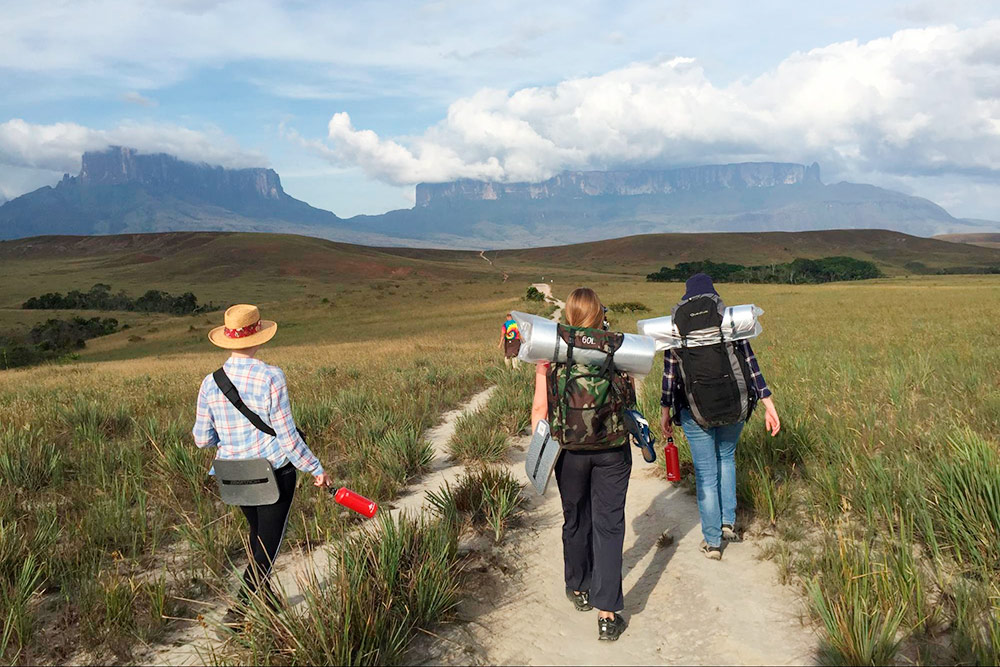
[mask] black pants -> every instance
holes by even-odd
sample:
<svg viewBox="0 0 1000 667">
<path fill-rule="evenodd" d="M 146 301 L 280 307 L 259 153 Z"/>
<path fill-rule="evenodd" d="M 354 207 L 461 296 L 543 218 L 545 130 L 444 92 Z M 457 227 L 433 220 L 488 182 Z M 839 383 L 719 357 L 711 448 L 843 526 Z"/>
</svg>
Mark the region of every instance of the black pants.
<svg viewBox="0 0 1000 667">
<path fill-rule="evenodd" d="M 274 597 L 267 580 L 283 538 L 296 485 L 296 470 L 293 465 L 287 464 L 274 472 L 280 495 L 278 501 L 271 505 L 255 506 L 240 506 L 250 526 L 250 544 L 252 557 L 243 577 L 244 585 L 241 589 L 239 599 L 245 602 L 250 594 L 264 588 L 269 600 Z"/>
<path fill-rule="evenodd" d="M 625 503 L 632 463 L 630 447 L 626 445 L 617 449 L 598 451 L 563 451 L 555 467 L 556 477 L 562 501 L 564 520 L 562 535 L 563 539 L 566 588 L 576 591 L 590 590 L 590 603 L 601 611 L 618 611 L 624 608 L 622 585 L 622 554 L 625 530 Z"/>
</svg>

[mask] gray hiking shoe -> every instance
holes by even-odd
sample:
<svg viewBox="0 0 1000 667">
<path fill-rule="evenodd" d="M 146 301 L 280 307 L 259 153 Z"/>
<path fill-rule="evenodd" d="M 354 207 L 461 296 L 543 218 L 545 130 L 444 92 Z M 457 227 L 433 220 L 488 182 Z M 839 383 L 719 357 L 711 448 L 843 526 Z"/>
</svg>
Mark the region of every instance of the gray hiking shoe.
<svg viewBox="0 0 1000 667">
<path fill-rule="evenodd" d="M 730 542 L 741 542 L 742 540 L 736 532 L 733 525 L 727 524 L 722 524 L 722 537 L 723 541 Z"/>
<path fill-rule="evenodd" d="M 704 553 L 705 557 L 712 560 L 721 561 L 722 557 L 722 552 L 720 546 L 710 546 L 703 540 L 700 546 L 700 550 Z"/>
</svg>

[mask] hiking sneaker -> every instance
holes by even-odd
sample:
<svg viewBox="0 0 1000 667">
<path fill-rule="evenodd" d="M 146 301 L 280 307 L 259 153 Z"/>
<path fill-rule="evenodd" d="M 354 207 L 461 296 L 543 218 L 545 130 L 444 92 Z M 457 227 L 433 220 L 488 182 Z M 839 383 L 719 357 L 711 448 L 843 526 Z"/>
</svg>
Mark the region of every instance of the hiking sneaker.
<svg viewBox="0 0 1000 667">
<path fill-rule="evenodd" d="M 616 641 L 623 633 L 628 625 L 624 618 L 620 614 L 615 613 L 613 618 L 598 618 L 599 640 Z"/>
<path fill-rule="evenodd" d="M 722 540 L 729 542 L 741 542 L 742 540 L 736 532 L 733 525 L 729 524 L 722 524 Z"/>
<path fill-rule="evenodd" d="M 582 591 L 578 593 L 567 588 L 566 592 L 567 598 L 574 603 L 576 610 L 582 612 L 586 612 L 592 610 L 593 608 L 589 601 L 589 591 Z"/>
<path fill-rule="evenodd" d="M 722 558 L 722 552 L 720 546 L 710 546 L 703 540 L 700 547 L 706 558 L 713 560 L 720 561 Z"/>
<path fill-rule="evenodd" d="M 245 617 L 243 613 L 233 609 L 229 609 L 219 622 L 219 624 L 215 629 L 217 637 L 221 640 L 226 640 L 234 634 L 239 634 L 244 631 Z"/>
</svg>

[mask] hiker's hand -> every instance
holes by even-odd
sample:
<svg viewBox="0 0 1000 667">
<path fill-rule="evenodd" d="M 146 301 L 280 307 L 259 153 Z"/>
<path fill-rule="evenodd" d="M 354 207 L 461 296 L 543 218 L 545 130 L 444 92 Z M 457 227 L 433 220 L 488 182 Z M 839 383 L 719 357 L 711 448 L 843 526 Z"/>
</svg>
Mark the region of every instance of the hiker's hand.
<svg viewBox="0 0 1000 667">
<path fill-rule="evenodd" d="M 661 411 L 661 423 L 660 421 L 662 436 L 665 438 L 673 438 L 673 425 L 670 416 L 670 409 L 664 406 Z"/>
<path fill-rule="evenodd" d="M 321 488 L 327 488 L 333 486 L 333 481 L 325 472 L 314 476 L 314 486 Z"/>
<path fill-rule="evenodd" d="M 760 400 L 765 405 L 765 428 L 772 436 L 776 436 L 781 427 L 780 420 L 771 396 Z"/>
</svg>

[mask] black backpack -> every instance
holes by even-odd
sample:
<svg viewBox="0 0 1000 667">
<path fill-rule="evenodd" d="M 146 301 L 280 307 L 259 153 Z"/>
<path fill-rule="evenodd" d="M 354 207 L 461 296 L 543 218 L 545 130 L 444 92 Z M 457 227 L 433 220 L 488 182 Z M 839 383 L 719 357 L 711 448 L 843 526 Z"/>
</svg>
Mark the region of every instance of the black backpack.
<svg viewBox="0 0 1000 667">
<path fill-rule="evenodd" d="M 673 322 L 682 338 L 682 346 L 675 350 L 680 362 L 680 370 L 689 407 L 696 422 L 704 428 L 720 426 L 746 421 L 755 407 L 756 396 L 751 387 L 752 377 L 745 356 L 736 349 L 736 343 L 724 341 L 722 328 L 725 306 L 717 294 L 696 295 L 679 303 L 672 311 Z M 696 334 L 700 337 L 718 332 L 717 343 L 692 347 L 687 345 L 689 335 Z"/>
</svg>

